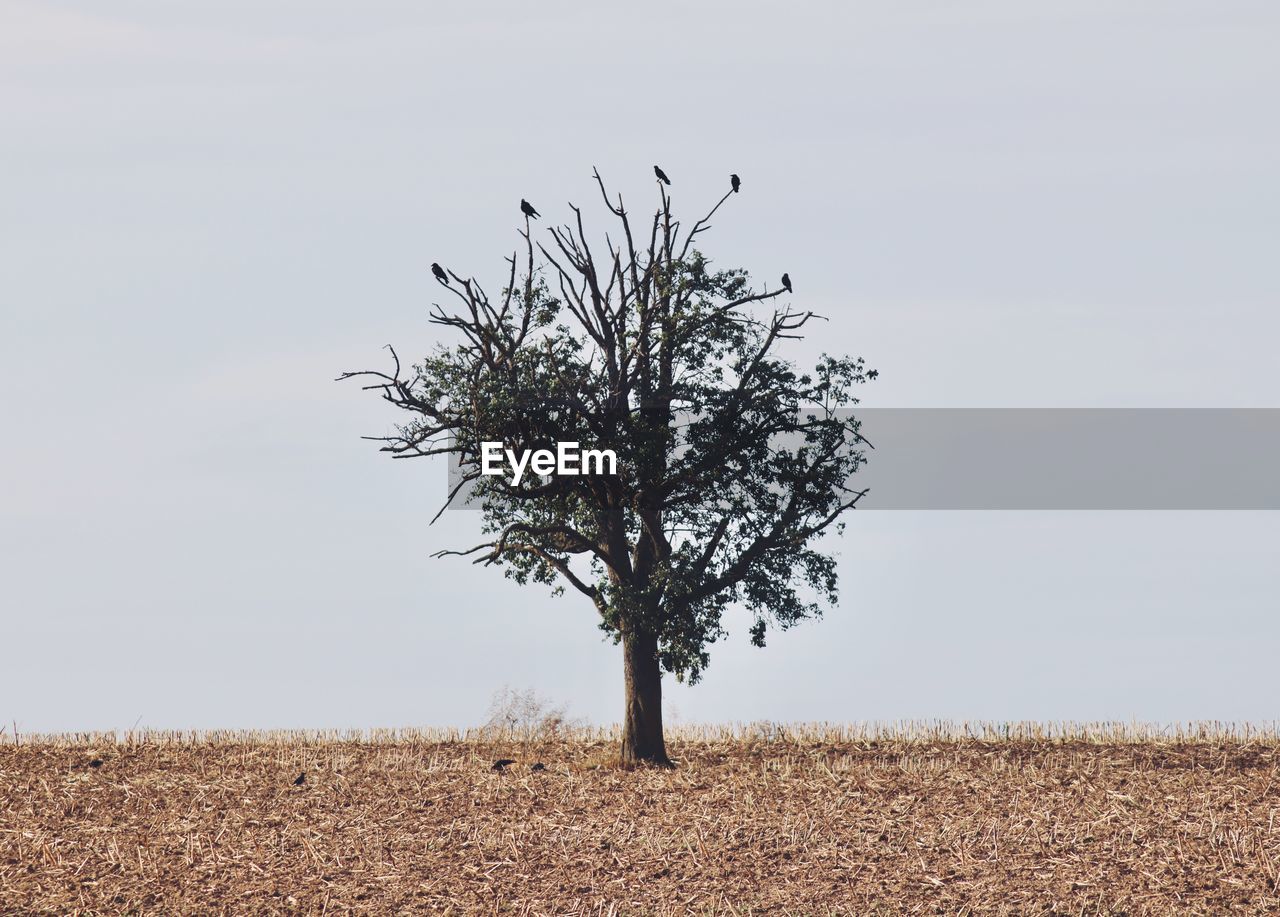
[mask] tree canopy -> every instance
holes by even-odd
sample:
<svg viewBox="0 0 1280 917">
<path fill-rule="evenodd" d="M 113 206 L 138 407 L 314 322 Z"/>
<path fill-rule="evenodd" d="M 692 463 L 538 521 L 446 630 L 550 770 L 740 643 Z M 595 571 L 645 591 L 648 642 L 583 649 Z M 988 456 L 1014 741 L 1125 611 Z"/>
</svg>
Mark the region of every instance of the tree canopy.
<svg viewBox="0 0 1280 917">
<path fill-rule="evenodd" d="M 482 510 L 484 541 L 472 547 L 438 552 L 501 567 L 515 580 L 572 588 L 591 600 L 605 631 L 676 676 L 696 681 L 709 663 L 708 647 L 724 634 L 725 610 L 739 606 L 751 614 L 750 640 L 763 647 L 769 626 L 787 628 L 837 600 L 836 565 L 818 542 L 864 494 L 850 485 L 868 446 L 848 408 L 857 403 L 853 388 L 875 376 L 860 359 L 825 355 L 805 372 L 781 355 L 785 342 L 799 338 L 819 315 L 792 307 L 790 290 L 756 285 L 744 269 L 716 269 L 698 245 L 733 189 L 686 231 L 673 215 L 668 187 L 659 180 L 659 206 L 639 226 L 597 172 L 595 179 L 614 226 L 593 249 L 580 208 L 570 205 L 571 219 L 534 237 L 526 212 L 521 250 L 509 257 L 505 287 L 492 299 L 477 279 L 450 271 L 440 281 L 447 305 L 434 305 L 430 320 L 453 334 L 420 361 L 405 367 L 392 348 L 393 368 L 356 373 L 406 416 L 390 436 L 376 437 L 394 458 L 449 455 L 458 469 L 445 505 L 474 500 Z M 613 450 L 619 460 L 615 475 L 526 475 L 519 483 L 480 472 L 480 443 L 495 441 L 533 450 L 572 440 L 587 448 Z"/>
</svg>

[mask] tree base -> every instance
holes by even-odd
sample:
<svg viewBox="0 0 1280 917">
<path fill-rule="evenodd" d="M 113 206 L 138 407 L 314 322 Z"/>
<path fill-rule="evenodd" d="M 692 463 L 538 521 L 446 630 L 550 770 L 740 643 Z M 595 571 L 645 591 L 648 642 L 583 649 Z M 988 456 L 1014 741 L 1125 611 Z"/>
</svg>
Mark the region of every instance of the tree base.
<svg viewBox="0 0 1280 917">
<path fill-rule="evenodd" d="M 665 756 L 649 758 L 630 757 L 620 754 L 618 761 L 619 765 L 622 769 L 631 770 L 649 768 L 668 770 L 677 768 L 677 764 Z"/>
</svg>

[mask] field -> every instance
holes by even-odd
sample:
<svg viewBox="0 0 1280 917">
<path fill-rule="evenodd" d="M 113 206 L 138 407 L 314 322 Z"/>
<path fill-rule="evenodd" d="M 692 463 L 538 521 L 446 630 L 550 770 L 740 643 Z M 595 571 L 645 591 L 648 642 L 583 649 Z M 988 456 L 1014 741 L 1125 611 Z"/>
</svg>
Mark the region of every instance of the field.
<svg viewBox="0 0 1280 917">
<path fill-rule="evenodd" d="M 1254 914 L 1280 911 L 1280 740 L 1275 733 L 1198 726 L 1162 731 L 1141 727 L 911 724 L 893 727 L 749 727 L 675 730 L 670 741 L 679 769 L 623 771 L 612 765 L 610 734 L 582 731 L 556 740 L 476 737 L 443 732 L 242 734 L 0 737 L 0 909 L 5 913 L 196 913 L 825 914 Z M 518 760 L 500 773 L 490 767 L 501 756 Z"/>
</svg>

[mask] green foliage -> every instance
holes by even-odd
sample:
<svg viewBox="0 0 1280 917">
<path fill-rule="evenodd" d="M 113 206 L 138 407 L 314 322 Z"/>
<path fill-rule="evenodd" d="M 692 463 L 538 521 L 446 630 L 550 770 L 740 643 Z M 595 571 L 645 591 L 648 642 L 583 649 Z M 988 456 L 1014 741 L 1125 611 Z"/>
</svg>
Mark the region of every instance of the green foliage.
<svg viewBox="0 0 1280 917">
<path fill-rule="evenodd" d="M 854 388 L 871 377 L 860 359 L 826 356 L 805 373 L 778 352 L 816 316 L 770 305 L 784 292 L 758 289 L 744 270 L 717 270 L 692 244 L 705 219 L 682 239 L 665 194 L 642 250 L 634 249 L 631 222 L 621 203 L 608 205 L 622 225 L 624 244 L 609 246 L 607 261 L 595 261 L 578 217 L 576 228 L 551 229 L 552 247 L 536 246 L 526 232 L 527 258 L 518 278 L 515 257 L 501 306 L 492 305 L 477 282 L 456 277 L 449 289 L 464 305 L 454 314 L 438 308 L 432 320 L 457 332 L 455 341 L 439 345 L 409 373 L 374 374 L 386 399 L 411 415 L 383 447 L 398 457 L 449 453 L 461 463 L 467 487 L 459 497 L 479 503 L 488 540 L 463 554 L 503 568 L 516 582 L 569 586 L 593 599 L 602 628 L 617 639 L 629 631 L 656 635 L 663 667 L 695 682 L 709 662 L 708 646 L 724 635 L 724 613 L 735 606 L 751 614 L 750 642 L 763 647 L 768 626 L 784 628 L 817 615 L 837 597 L 836 563 L 819 542 L 861 495 L 847 484 L 864 459 L 857 423 L 850 415 Z M 479 443 L 498 440 L 515 449 L 551 448 L 563 440 L 617 453 L 616 476 L 528 477 L 513 487 L 505 476 L 479 476 Z"/>
</svg>

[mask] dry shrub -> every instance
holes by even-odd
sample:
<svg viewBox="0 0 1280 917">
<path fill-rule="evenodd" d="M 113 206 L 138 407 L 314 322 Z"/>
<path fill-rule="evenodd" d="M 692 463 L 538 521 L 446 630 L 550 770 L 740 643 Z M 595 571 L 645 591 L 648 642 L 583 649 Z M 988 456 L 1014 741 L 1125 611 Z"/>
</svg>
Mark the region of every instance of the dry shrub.
<svg viewBox="0 0 1280 917">
<path fill-rule="evenodd" d="M 515 741 L 523 743 L 559 741 L 588 729 L 585 719 L 569 717 L 566 706 L 554 704 L 531 688 L 520 691 L 505 686 L 493 695 L 485 723 L 478 732 L 478 737 L 490 741 Z"/>
</svg>

